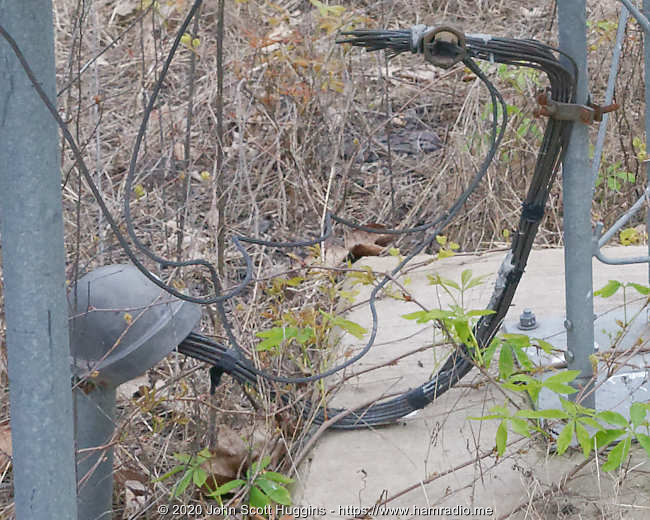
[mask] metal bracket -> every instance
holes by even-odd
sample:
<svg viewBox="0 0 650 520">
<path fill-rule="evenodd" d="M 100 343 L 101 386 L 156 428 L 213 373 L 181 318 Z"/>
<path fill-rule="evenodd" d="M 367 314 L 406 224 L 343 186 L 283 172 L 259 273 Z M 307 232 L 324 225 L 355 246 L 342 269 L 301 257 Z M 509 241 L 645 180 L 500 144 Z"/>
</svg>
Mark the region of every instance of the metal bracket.
<svg viewBox="0 0 650 520">
<path fill-rule="evenodd" d="M 589 124 L 602 121 L 603 114 L 617 110 L 620 106 L 616 103 L 604 106 L 592 103 L 585 105 L 558 102 L 553 100 L 547 92 L 542 92 L 537 95 L 537 101 L 540 107 L 533 112 L 536 117 L 543 116 L 551 117 L 557 120 L 575 121 L 579 121 L 585 124 Z"/>
<path fill-rule="evenodd" d="M 650 256 L 629 257 L 623 258 L 613 258 L 605 256 L 601 248 L 604 244 L 616 232 L 612 230 L 616 225 L 605 234 L 605 236 L 601 236 L 603 228 L 603 222 L 598 222 L 592 239 L 593 247 L 593 256 L 597 258 L 601 263 L 612 265 L 623 265 L 643 263 L 650 263 Z"/>
<path fill-rule="evenodd" d="M 436 66 L 447 69 L 464 59 L 467 53 L 465 35 L 455 28 L 448 26 L 441 26 L 430 29 L 424 33 L 422 40 L 424 56 L 427 61 Z"/>
<path fill-rule="evenodd" d="M 602 106 L 594 103 L 590 103 L 589 106 L 594 109 L 594 121 L 601 122 L 603 118 L 603 114 L 612 112 L 618 110 L 619 106 L 617 103 L 612 103 L 608 105 Z"/>
<path fill-rule="evenodd" d="M 592 239 L 593 243 L 593 255 L 603 263 L 615 265 L 619 265 L 639 263 L 650 263 L 650 256 L 635 257 L 629 258 L 610 258 L 605 256 L 601 249 L 615 234 L 619 232 L 628 221 L 641 209 L 645 206 L 647 201 L 650 201 L 650 186 L 648 186 L 642 196 L 636 201 L 634 205 L 625 212 L 612 226 L 605 234 L 602 233 L 603 229 L 603 222 L 598 222 Z"/>
</svg>

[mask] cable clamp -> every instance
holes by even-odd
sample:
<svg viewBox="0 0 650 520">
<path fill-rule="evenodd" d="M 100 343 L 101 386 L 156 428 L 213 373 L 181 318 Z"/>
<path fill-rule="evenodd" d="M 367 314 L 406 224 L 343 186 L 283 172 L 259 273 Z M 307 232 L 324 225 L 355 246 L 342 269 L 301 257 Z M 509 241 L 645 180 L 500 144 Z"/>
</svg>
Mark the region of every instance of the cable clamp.
<svg viewBox="0 0 650 520">
<path fill-rule="evenodd" d="M 604 114 L 617 110 L 619 106 L 616 102 L 609 105 L 603 106 L 594 103 L 590 103 L 583 105 L 554 101 L 547 92 L 540 92 L 537 96 L 537 101 L 539 106 L 534 112 L 535 117 L 546 116 L 557 120 L 572 121 L 579 121 L 588 125 L 594 122 L 601 122 Z"/>
<path fill-rule="evenodd" d="M 411 28 L 411 52 L 422 52 L 426 60 L 435 66 L 447 69 L 451 67 L 465 58 L 467 54 L 465 34 L 450 26 L 428 27 L 420 25 L 416 25 Z"/>
</svg>

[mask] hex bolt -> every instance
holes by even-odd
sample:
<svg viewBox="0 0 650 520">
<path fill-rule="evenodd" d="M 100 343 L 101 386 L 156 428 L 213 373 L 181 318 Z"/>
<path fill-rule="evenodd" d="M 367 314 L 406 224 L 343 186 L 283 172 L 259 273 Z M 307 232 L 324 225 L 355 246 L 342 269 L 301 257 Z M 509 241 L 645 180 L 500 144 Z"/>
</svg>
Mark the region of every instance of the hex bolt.
<svg viewBox="0 0 650 520">
<path fill-rule="evenodd" d="M 571 321 L 567 319 L 565 319 L 564 322 L 564 326 L 567 331 L 572 329 L 573 325 Z"/>
<path fill-rule="evenodd" d="M 567 363 L 571 363 L 574 360 L 575 356 L 572 350 L 567 350 L 564 356 Z"/>
<path fill-rule="evenodd" d="M 537 325 L 536 317 L 534 313 L 530 308 L 525 308 L 520 316 L 518 328 L 522 330 L 531 330 L 537 328 L 538 324 Z"/>
</svg>

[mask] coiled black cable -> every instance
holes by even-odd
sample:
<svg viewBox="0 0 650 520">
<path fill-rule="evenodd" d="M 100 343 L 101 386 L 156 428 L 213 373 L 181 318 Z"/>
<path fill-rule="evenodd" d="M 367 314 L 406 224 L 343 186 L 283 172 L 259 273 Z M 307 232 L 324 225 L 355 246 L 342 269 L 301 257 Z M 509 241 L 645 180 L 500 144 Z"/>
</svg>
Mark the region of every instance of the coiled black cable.
<svg viewBox="0 0 650 520">
<path fill-rule="evenodd" d="M 192 333 L 179 347 L 179 351 L 211 364 L 219 370 L 228 372 L 241 382 L 255 384 L 262 378 L 285 383 L 305 383 L 326 377 L 352 364 L 368 352 L 374 342 L 377 331 L 376 296 L 391 278 L 387 275 L 372 291 L 369 302 L 373 323 L 368 342 L 359 353 L 340 365 L 313 376 L 293 378 L 275 375 L 259 370 L 243 356 L 225 312 L 223 302 L 239 294 L 252 278 L 252 261 L 242 242 L 273 247 L 300 247 L 323 242 L 332 232 L 331 220 L 373 233 L 403 234 L 432 230 L 390 275 L 395 275 L 417 254 L 427 247 L 460 210 L 486 173 L 505 130 L 507 109 L 501 95 L 471 58 L 537 69 L 544 72 L 549 80 L 551 98 L 556 101 L 570 103 L 575 101 L 576 66 L 569 57 L 558 58 L 559 51 L 534 40 L 519 40 L 478 35 L 465 35 L 466 42 L 460 52 L 463 62 L 488 88 L 492 101 L 492 115 L 491 148 L 469 185 L 446 213 L 427 224 L 408 229 L 378 230 L 326 213 L 325 233 L 313 239 L 291 242 L 275 242 L 238 236 L 231 240 L 246 264 L 246 272 L 243 282 L 223 293 L 214 266 L 202 259 L 179 262 L 164 259 L 151 251 L 137 238 L 130 215 L 130 195 L 140 144 L 146 130 L 147 121 L 181 38 L 203 0 L 195 0 L 179 30 L 148 103 L 136 140 L 127 176 L 127 185 L 124 209 L 129 237 L 141 251 L 160 264 L 179 267 L 200 266 L 208 268 L 215 291 L 213 296 L 198 298 L 181 293 L 148 271 L 136 256 L 109 211 L 91 177 L 78 147 L 51 100 L 45 94 L 13 38 L 0 26 L 0 34 L 11 46 L 35 89 L 58 124 L 75 157 L 78 166 L 124 251 L 138 269 L 154 283 L 178 298 L 200 304 L 216 303 L 231 345 L 230 349 L 202 335 Z M 495 312 L 481 318 L 474 329 L 479 348 L 485 348 L 493 338 L 506 314 L 526 264 L 544 209 L 548 194 L 570 134 L 571 122 L 550 119 L 546 128 L 529 189 L 524 202 L 518 229 L 513 238 L 512 246 L 499 272 L 494 292 L 487 308 Z M 433 378 L 419 387 L 387 401 L 378 403 L 350 413 L 331 427 L 345 429 L 390 423 L 424 406 L 451 387 L 472 369 L 471 356 L 467 346 L 463 345 L 451 355 Z M 391 58 L 403 52 L 426 53 L 436 52 L 424 38 L 428 28 L 417 26 L 410 30 L 388 31 L 361 30 L 347 33 L 348 38 L 340 42 L 364 47 L 371 51 L 385 49 Z M 318 408 L 314 412 L 308 402 L 303 414 L 315 414 L 315 422 L 321 422 L 343 410 Z M 497 105 L 501 106 L 502 122 L 498 124 Z"/>
<path fill-rule="evenodd" d="M 572 122 L 551 119 L 547 124 L 528 192 L 525 198 L 518 228 L 513 237 L 512 246 L 499 271 L 494 291 L 487 307 L 495 313 L 481 317 L 474 330 L 479 348 L 487 348 L 504 319 L 526 265 L 551 187 L 569 138 Z M 505 106 L 501 97 L 471 58 L 476 58 L 509 65 L 530 67 L 543 71 L 549 79 L 552 100 L 568 103 L 575 102 L 575 85 L 577 73 L 573 61 L 569 59 L 562 61 L 556 56 L 560 52 L 537 41 L 466 35 L 467 55 L 462 62 L 489 86 L 496 121 L 497 99 L 501 105 L 504 116 L 498 137 L 492 139 L 498 145 L 505 126 Z M 336 429 L 351 429 L 390 423 L 425 406 L 450 388 L 469 372 L 473 365 L 468 347 L 464 344 L 458 351 L 453 352 L 435 376 L 426 383 L 395 398 L 368 406 L 350 413 L 330 427 Z M 343 42 L 373 50 L 387 49 L 391 57 L 418 47 L 418 42 L 414 45 L 413 31 L 353 31 Z M 228 355 L 226 349 L 203 336 L 193 334 L 179 346 L 179 350 L 195 357 L 200 353 L 205 361 L 219 363 L 220 356 Z M 470 185 L 445 215 L 426 225 L 406 230 L 388 230 L 394 233 L 421 231 L 437 225 L 443 228 L 462 206 L 481 180 L 495 152 L 495 146 L 490 152 Z M 254 383 L 257 376 L 283 382 L 302 382 L 329 375 L 332 371 L 310 378 L 287 378 L 272 376 L 254 368 L 246 361 L 231 358 L 228 363 L 228 372 L 241 382 Z M 315 422 L 320 423 L 340 413 L 342 409 L 331 408 L 312 410 L 307 403 L 304 414 L 315 413 Z M 376 315 L 374 311 L 374 299 L 382 283 L 373 292 L 370 299 L 370 307 L 373 312 L 373 328 L 370 340 L 353 361 L 365 354 L 372 344 L 376 333 Z M 415 248 L 415 254 L 419 253 L 431 240 L 430 236 Z M 332 215 L 333 220 L 357 227 L 355 223 Z M 400 263 L 394 274 L 412 258 L 413 254 Z M 378 232 L 372 228 L 357 226 L 370 232 Z"/>
</svg>

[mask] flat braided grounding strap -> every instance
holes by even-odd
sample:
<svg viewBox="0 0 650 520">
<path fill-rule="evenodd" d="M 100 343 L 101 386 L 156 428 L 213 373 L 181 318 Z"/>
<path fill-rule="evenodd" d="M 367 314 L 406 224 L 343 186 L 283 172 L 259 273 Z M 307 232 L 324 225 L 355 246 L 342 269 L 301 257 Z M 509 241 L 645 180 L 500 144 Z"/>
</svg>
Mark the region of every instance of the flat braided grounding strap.
<svg viewBox="0 0 650 520">
<path fill-rule="evenodd" d="M 498 272 L 493 294 L 487 307 L 495 313 L 481 317 L 474 330 L 480 348 L 486 348 L 497 332 L 506 315 L 527 262 L 544 210 L 551 185 L 559 168 L 563 152 L 569 139 L 572 122 L 549 119 L 545 131 L 528 191 L 525 198 L 517 232 L 513 236 L 512 246 Z M 551 97 L 556 102 L 575 103 L 575 66 L 570 58 L 561 55 L 553 48 L 532 40 L 520 40 L 479 35 L 466 35 L 466 56 L 463 61 L 473 70 L 471 57 L 496 63 L 533 68 L 544 72 L 549 79 Z M 388 400 L 350 411 L 329 427 L 337 429 L 353 429 L 390 423 L 414 411 L 422 408 L 449 389 L 470 371 L 473 365 L 468 347 L 463 345 L 454 351 L 434 377 L 419 387 Z M 259 384 L 258 376 L 268 377 L 234 352 L 204 336 L 192 333 L 179 347 L 179 351 L 212 364 L 221 369 L 214 372 L 217 379 L 224 370 L 241 382 Z M 345 42 L 372 50 L 388 49 L 390 57 L 406 51 L 416 52 L 411 30 L 398 31 L 354 31 Z M 346 411 L 338 408 L 319 408 L 315 412 L 308 402 L 302 412 L 305 417 L 315 413 L 315 423 L 321 423 Z M 281 381 L 285 378 L 269 377 Z"/>
</svg>

